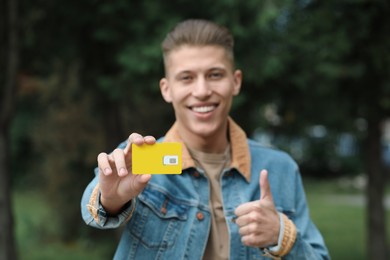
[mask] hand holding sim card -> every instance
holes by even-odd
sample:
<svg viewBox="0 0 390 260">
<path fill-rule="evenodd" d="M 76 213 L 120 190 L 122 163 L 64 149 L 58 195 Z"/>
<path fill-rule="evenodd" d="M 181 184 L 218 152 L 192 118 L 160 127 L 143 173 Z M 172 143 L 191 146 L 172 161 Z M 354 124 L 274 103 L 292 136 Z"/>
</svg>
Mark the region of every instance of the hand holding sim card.
<svg viewBox="0 0 390 260">
<path fill-rule="evenodd" d="M 181 174 L 182 170 L 182 147 L 181 143 L 157 143 L 153 144 L 144 144 L 139 146 L 132 143 L 132 174 Z"/>
</svg>

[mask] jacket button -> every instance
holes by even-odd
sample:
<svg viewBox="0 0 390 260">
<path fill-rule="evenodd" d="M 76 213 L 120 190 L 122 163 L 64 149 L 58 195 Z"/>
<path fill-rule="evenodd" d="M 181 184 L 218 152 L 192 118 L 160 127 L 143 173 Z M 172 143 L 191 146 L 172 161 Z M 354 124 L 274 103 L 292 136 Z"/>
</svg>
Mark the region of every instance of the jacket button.
<svg viewBox="0 0 390 260">
<path fill-rule="evenodd" d="M 200 221 L 204 219 L 204 216 L 202 212 L 198 212 L 196 216 L 199 221 L 200 219 Z"/>
<path fill-rule="evenodd" d="M 200 175 L 201 174 L 197 171 L 196 170 L 193 174 L 194 177 L 198 178 Z"/>
</svg>

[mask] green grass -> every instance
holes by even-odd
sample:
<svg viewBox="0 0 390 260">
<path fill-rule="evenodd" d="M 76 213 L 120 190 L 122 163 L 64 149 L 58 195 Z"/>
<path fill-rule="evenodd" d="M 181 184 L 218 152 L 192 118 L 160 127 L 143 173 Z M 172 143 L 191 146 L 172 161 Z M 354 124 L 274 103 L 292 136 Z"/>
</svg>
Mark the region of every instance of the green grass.
<svg viewBox="0 0 390 260">
<path fill-rule="evenodd" d="M 326 244 L 333 259 L 352 259 L 356 260 L 361 259 L 365 259 L 366 248 L 365 247 L 365 217 L 364 209 L 356 206 L 338 205 L 320 195 L 308 194 L 308 200 L 312 218 L 324 237 Z"/>
<path fill-rule="evenodd" d="M 15 229 L 18 251 L 18 257 L 22 260 L 66 260 L 70 259 L 74 260 L 95 259 L 111 259 L 115 239 L 111 238 L 105 239 L 87 239 L 83 236 L 74 241 L 64 242 L 58 233 L 59 225 L 54 216 L 53 211 L 47 206 L 49 205 L 45 199 L 40 193 L 34 192 L 14 192 L 14 203 Z M 73 229 L 78 230 L 74 227 L 67 227 Z"/>
<path fill-rule="evenodd" d="M 23 192 L 15 191 L 14 196 L 14 204 L 16 235 L 18 246 L 18 252 L 20 260 L 71 259 L 111 259 L 116 243 L 112 233 L 100 233 L 100 238 L 95 237 L 91 238 L 82 233 L 78 235 L 76 240 L 64 243 L 60 238 L 59 231 L 59 225 L 54 216 L 53 212 L 46 200 L 39 192 Z M 336 260 L 346 260 L 351 259 L 355 260 L 366 259 L 366 244 L 365 209 L 363 204 L 350 199 L 362 195 L 362 191 L 353 188 L 341 186 L 335 181 L 316 181 L 303 179 L 312 218 L 323 235 L 332 258 Z M 387 220 L 388 235 L 390 239 L 390 211 L 388 209 Z M 85 227 L 85 233 L 90 232 L 91 228 Z"/>
<path fill-rule="evenodd" d="M 338 260 L 351 259 L 356 260 L 363 259 L 367 259 L 366 236 L 366 215 L 364 203 L 363 191 L 349 187 L 345 187 L 334 181 L 326 181 L 318 182 L 310 180 L 304 180 L 304 185 L 306 189 L 307 198 L 309 205 L 312 219 L 320 230 L 331 255 L 332 259 Z M 390 211 L 387 209 L 387 234 L 390 239 Z"/>
</svg>

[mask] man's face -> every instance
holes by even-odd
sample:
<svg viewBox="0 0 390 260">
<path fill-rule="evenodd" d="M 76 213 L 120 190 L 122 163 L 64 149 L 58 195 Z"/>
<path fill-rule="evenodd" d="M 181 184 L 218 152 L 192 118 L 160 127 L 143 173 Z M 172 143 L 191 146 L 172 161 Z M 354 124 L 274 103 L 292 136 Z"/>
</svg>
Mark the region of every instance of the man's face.
<svg viewBox="0 0 390 260">
<path fill-rule="evenodd" d="M 193 135 L 206 139 L 221 134 L 226 134 L 227 119 L 232 103 L 233 96 L 237 95 L 240 91 L 242 75 L 240 70 L 233 71 L 233 66 L 231 61 L 228 57 L 224 48 L 217 46 L 196 46 L 184 45 L 172 51 L 166 58 L 166 77 L 160 81 L 160 88 L 164 99 L 173 105 L 175 111 L 176 119 L 182 131 L 189 135 Z"/>
</svg>

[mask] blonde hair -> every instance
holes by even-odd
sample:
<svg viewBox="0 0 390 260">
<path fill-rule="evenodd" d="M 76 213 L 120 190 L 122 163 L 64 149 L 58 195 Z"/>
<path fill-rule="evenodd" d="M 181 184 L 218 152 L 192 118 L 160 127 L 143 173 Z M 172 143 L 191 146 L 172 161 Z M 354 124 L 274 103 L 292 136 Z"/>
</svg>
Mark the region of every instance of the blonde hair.
<svg viewBox="0 0 390 260">
<path fill-rule="evenodd" d="M 233 52 L 234 40 L 232 35 L 228 29 L 222 26 L 216 24 L 210 21 L 199 19 L 189 19 L 191 20 L 186 20 L 176 25 L 166 36 L 161 45 L 164 60 L 164 64 L 166 64 L 166 60 L 170 52 L 184 45 L 201 46 L 213 45 L 216 46 L 223 47 L 232 63 L 233 66 L 234 62 L 234 56 Z"/>
</svg>

